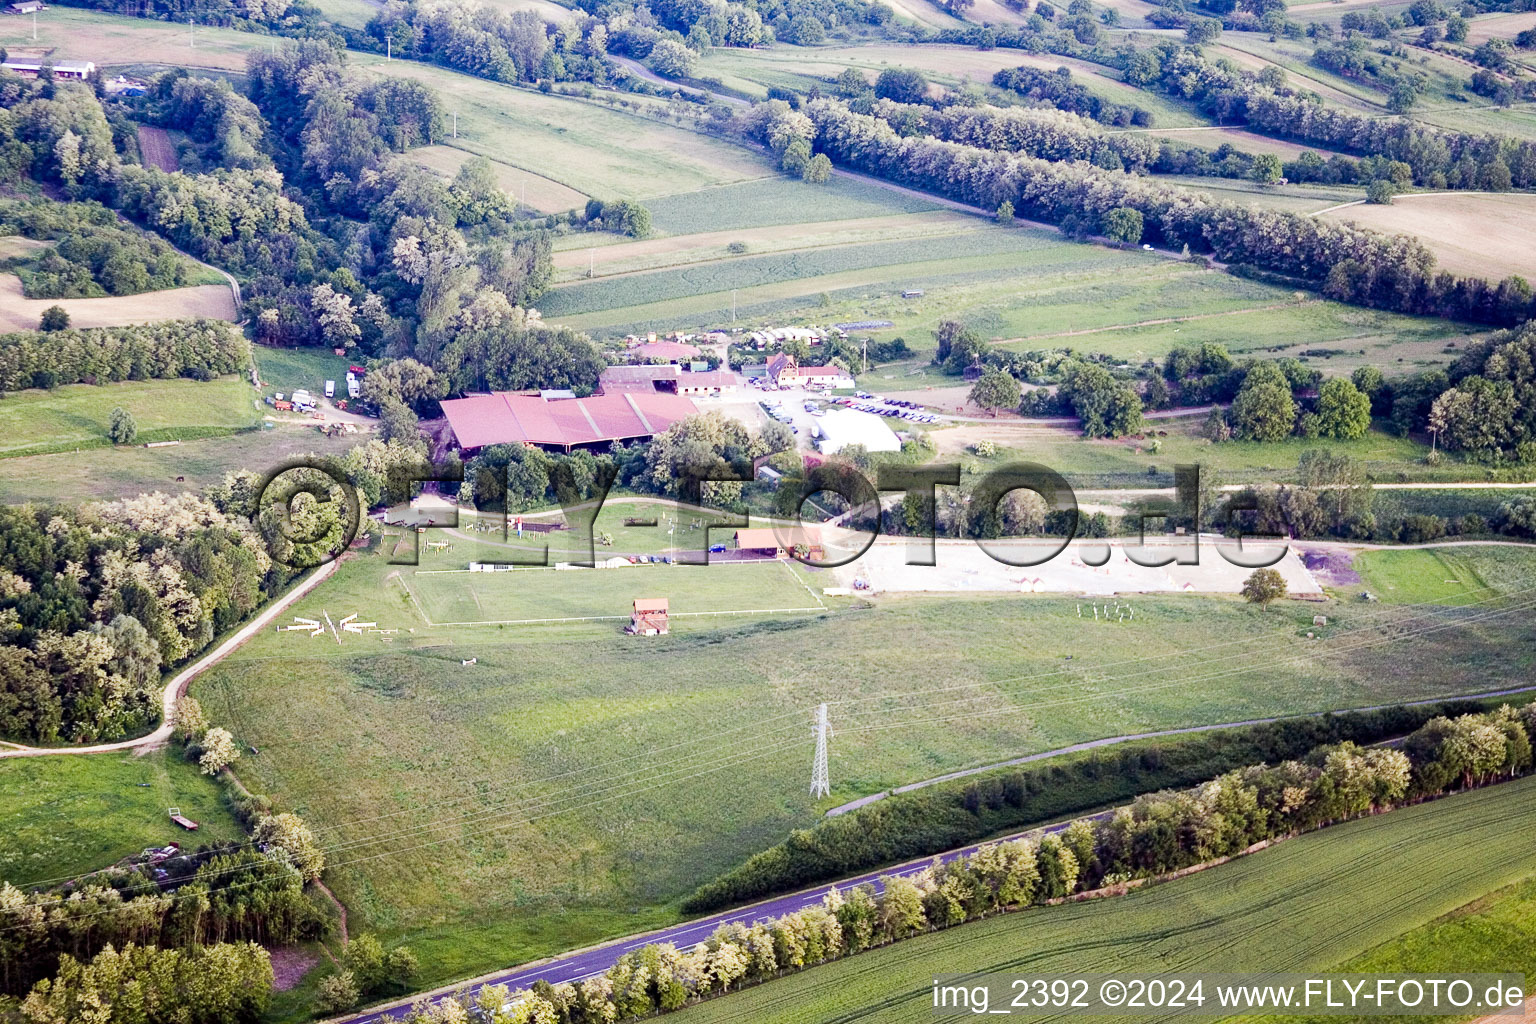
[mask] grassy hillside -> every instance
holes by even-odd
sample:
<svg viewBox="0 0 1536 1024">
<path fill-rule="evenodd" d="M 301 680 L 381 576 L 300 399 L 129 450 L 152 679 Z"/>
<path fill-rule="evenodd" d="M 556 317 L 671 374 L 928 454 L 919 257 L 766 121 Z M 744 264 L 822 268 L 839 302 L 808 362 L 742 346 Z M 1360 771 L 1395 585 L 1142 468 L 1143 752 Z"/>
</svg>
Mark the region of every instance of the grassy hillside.
<svg viewBox="0 0 1536 1024">
<path fill-rule="evenodd" d="M 912 940 L 786 978 L 684 1011 L 680 1019 L 688 1024 L 734 1021 L 781 1024 L 867 1019 L 893 1024 L 934 1020 L 931 989 L 935 975 L 1000 971 L 1031 976 L 1088 972 L 1155 973 L 1271 970 L 1301 972 L 1346 967 L 1356 971 L 1396 971 L 1500 969 L 1528 972 L 1536 968 L 1536 946 L 1518 943 L 1472 963 L 1421 942 L 1394 955 L 1351 960 L 1386 935 L 1413 930 L 1490 892 L 1536 873 L 1536 851 L 1520 833 L 1536 827 L 1536 779 L 1529 778 L 1313 833 L 1205 872 L 1120 898 L 1027 911 Z M 1099 1020 L 1156 1021 L 1175 1018 L 1148 1010 L 1139 1016 Z M 1008 1019 L 1041 1020 L 1048 1018 L 1016 1013 Z"/>
<path fill-rule="evenodd" d="M 0 759 L 0 828 L 7 840 L 0 848 L 0 879 L 20 886 L 68 877 L 109 865 L 148 846 L 176 841 L 190 849 L 202 843 L 241 838 L 243 831 L 221 803 L 218 785 L 174 752 L 164 750 L 138 755 L 133 753 Z M 201 825 L 197 833 L 187 833 L 169 820 L 166 810 L 173 805 Z"/>
<path fill-rule="evenodd" d="M 138 444 L 161 440 L 188 439 L 228 433 L 254 425 L 259 419 L 253 393 L 247 380 L 230 377 L 204 383 L 185 379 L 122 382 L 103 385 L 66 385 L 50 391 L 30 390 L 7 395 L 0 405 L 0 458 L 51 451 L 55 452 L 108 445 L 107 430 L 111 411 L 119 406 L 131 413 L 138 427 Z"/>
<path fill-rule="evenodd" d="M 1485 617 L 1489 608 L 1442 610 L 1354 603 L 1325 608 L 1335 624 L 1322 642 L 1305 639 L 1316 605 L 1279 606 L 1267 614 L 1229 599 L 1138 599 L 1134 625 L 1084 626 L 1069 598 L 830 599 L 828 613 L 675 621 L 667 638 L 627 638 L 616 620 L 554 626 L 428 626 L 396 574 L 413 571 L 372 556 L 352 563 L 292 609 L 297 616 L 374 621 L 394 635 L 263 633 L 193 685 L 211 716 L 263 751 L 241 765 L 246 782 L 304 813 L 334 852 L 328 877 L 358 923 L 413 943 L 431 983 L 668 921 L 674 901 L 704 879 L 815 819 L 819 809 L 804 797 L 810 709 L 820 700 L 856 702 L 834 708 L 833 803 L 953 769 L 1104 735 L 1469 691 L 1530 674 L 1531 625 L 1521 616 Z M 1536 565 L 1533 552 L 1490 549 L 1472 556 L 1485 583 L 1515 590 Z M 552 572 L 596 613 L 628 614 L 627 595 L 582 590 L 592 572 Z M 679 566 L 656 571 L 655 597 L 672 595 L 663 575 L 716 571 Z M 485 619 L 503 619 L 487 590 L 476 589 Z M 744 582 L 733 600 L 760 593 Z"/>
</svg>

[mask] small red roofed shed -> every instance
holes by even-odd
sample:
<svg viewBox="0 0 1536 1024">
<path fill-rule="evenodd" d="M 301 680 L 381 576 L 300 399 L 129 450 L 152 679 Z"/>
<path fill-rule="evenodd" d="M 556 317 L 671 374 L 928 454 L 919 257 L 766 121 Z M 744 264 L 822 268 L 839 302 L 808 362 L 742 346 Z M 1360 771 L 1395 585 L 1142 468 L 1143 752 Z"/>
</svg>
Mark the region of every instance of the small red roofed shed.
<svg viewBox="0 0 1536 1024">
<path fill-rule="evenodd" d="M 669 602 L 667 598 L 636 598 L 633 603 L 631 623 L 626 631 L 635 635 L 663 635 L 669 632 L 668 614 L 669 610 Z"/>
</svg>

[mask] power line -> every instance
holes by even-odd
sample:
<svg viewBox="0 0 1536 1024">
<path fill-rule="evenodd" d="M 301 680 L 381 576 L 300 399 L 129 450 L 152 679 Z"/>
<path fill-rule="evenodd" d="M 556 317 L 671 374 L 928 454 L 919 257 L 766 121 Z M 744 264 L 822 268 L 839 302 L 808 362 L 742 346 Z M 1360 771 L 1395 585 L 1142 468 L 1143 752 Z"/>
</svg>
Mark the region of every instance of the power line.
<svg viewBox="0 0 1536 1024">
<path fill-rule="evenodd" d="M 645 769 L 634 769 L 609 778 L 586 783 L 567 793 L 507 802 L 497 806 L 504 812 L 493 816 L 491 821 L 528 811 L 542 811 L 528 817 L 505 821 L 461 834 L 461 838 L 498 831 L 576 810 L 651 791 L 664 786 L 697 778 L 740 764 L 762 759 L 790 746 L 796 745 L 796 741 L 787 740 L 749 754 L 733 754 L 725 758 L 693 764 L 679 764 L 663 774 L 660 781 L 651 780 L 651 784 L 638 789 L 615 793 L 613 789 L 620 789 L 629 783 L 621 782 L 616 786 L 609 785 Z M 1372 641 L 1363 641 L 1345 649 L 1298 655 L 1288 660 L 1293 663 L 1306 660 L 1310 657 L 1326 657 L 1413 639 L 1449 628 L 1468 625 L 1514 613 L 1536 605 L 1536 601 L 1517 604 L 1508 608 L 1489 611 L 1416 630 L 1404 630 L 1399 635 L 1382 637 Z M 438 831 L 472 815 L 464 815 L 459 818 L 434 822 L 410 828 L 368 836 L 322 848 L 327 853 L 338 852 L 375 846 L 389 839 L 405 839 Z M 1108 694 L 1095 694 L 1036 705 L 1041 706 L 1062 706 L 1151 691 L 1172 686 L 1204 681 L 1250 670 L 1249 665 L 1222 672 L 1189 678 Z M 930 718 L 913 721 L 900 721 L 877 726 L 866 726 L 844 731 L 855 732 L 871 732 L 933 724 L 957 720 L 993 717 L 999 714 L 1015 714 L 1018 710 L 1011 708 L 987 714 L 965 714 L 950 718 Z M 403 850 L 389 850 L 331 864 L 335 869 L 437 845 L 454 837 L 434 839 Z M 951 707 L 977 699 L 973 697 L 896 710 L 902 711 L 921 710 L 925 707 Z M 819 728 L 825 724 L 823 706 L 818 708 L 818 761 L 824 755 Z M 158 892 L 160 887 L 152 882 L 115 890 L 120 894 L 142 888 L 153 888 Z M 633 755 L 610 763 L 621 763 L 644 755 Z M 46 907 L 63 901 L 48 903 L 35 903 L 28 906 Z M 1475 603 L 1480 604 L 1499 599 L 1500 594 Z M 107 913 L 125 908 L 120 905 L 100 912 Z M 1365 632 L 1368 627 L 1361 627 L 1345 635 Z M 1510 593 L 1533 593 L 1535 587 Z M 566 774 L 578 774 L 591 769 L 578 769 Z M 599 787 L 589 794 L 581 791 L 590 787 Z M 1218 643 L 1205 649 L 1213 649 L 1227 645 Z M 674 779 L 678 772 L 693 772 Z M 221 891 L 241 887 L 240 882 Z M 752 725 L 745 725 L 729 731 L 738 731 Z M 861 712 L 865 716 L 880 712 Z M 777 718 L 790 717 L 788 713 Z M 6 927 L 0 931 L 14 930 Z M 1426 601 L 1425 606 L 1434 606 Z M 1130 663 L 1141 659 L 1130 659 Z"/>
</svg>

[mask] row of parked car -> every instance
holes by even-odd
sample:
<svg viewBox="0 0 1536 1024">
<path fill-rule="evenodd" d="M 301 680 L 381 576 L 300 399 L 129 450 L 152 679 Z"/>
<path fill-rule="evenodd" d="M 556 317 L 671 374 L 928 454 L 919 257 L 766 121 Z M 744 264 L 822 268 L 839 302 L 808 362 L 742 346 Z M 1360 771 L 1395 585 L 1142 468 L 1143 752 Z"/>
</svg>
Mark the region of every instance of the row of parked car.
<svg viewBox="0 0 1536 1024">
<path fill-rule="evenodd" d="M 935 414 L 927 413 L 923 405 L 909 400 L 889 399 L 859 391 L 853 399 L 848 397 L 834 399 L 839 403 L 857 410 L 882 416 L 905 419 L 912 422 L 933 423 L 938 421 L 939 417 Z"/>
</svg>

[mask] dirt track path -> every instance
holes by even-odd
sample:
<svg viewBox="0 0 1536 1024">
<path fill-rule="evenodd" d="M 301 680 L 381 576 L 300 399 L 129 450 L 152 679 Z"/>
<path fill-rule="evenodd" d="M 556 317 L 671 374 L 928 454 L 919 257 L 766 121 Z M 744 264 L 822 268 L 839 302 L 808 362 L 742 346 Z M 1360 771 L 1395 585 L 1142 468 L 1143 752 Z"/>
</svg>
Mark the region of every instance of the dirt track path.
<svg viewBox="0 0 1536 1024">
<path fill-rule="evenodd" d="M 6 744 L 10 749 L 0 750 L 0 758 L 99 753 L 147 748 L 168 742 L 173 730 L 172 718 L 176 701 L 183 695 L 194 678 L 226 657 L 331 574 L 338 563 L 332 561 L 321 566 L 214 649 L 174 676 L 166 683 L 162 695 L 162 724 L 152 732 L 136 739 L 88 746 L 49 748 Z"/>
</svg>

